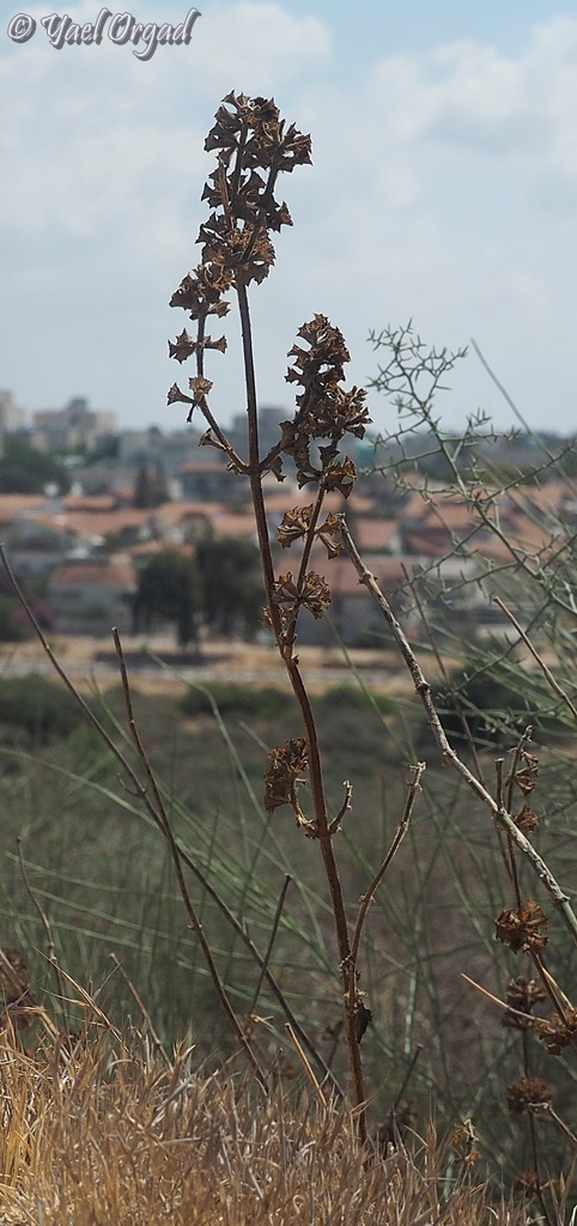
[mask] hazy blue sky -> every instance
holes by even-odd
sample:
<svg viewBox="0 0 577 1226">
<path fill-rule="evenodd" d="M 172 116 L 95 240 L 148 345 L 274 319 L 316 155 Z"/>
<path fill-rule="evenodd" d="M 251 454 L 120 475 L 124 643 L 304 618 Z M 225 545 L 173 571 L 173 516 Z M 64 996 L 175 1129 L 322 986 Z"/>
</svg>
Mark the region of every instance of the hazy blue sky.
<svg viewBox="0 0 577 1226">
<path fill-rule="evenodd" d="M 296 223 L 277 242 L 277 266 L 253 298 L 261 402 L 291 405 L 285 356 L 301 323 L 321 311 L 343 330 L 353 354 L 350 380 L 363 383 L 377 364 L 367 340 L 369 330 L 412 321 L 425 340 L 458 348 L 473 336 L 533 427 L 577 433 L 575 355 L 577 328 L 577 20 L 574 0 L 487 0 L 481 5 L 462 0 L 361 0 L 355 5 L 326 0 L 196 0 L 201 12 L 188 47 L 160 47 L 147 63 L 105 37 L 100 46 L 52 48 L 41 22 L 51 5 L 19 6 L 0 0 L 0 380 L 28 410 L 61 406 L 71 395 L 86 395 L 95 407 L 116 409 L 124 426 L 181 426 L 181 406 L 165 407 L 166 388 L 187 371 L 167 359 L 166 341 L 186 325 L 185 315 L 166 306 L 171 294 L 198 256 L 195 240 L 204 211 L 199 194 L 213 163 L 201 147 L 219 100 L 231 89 L 274 96 L 283 114 L 313 136 L 314 165 L 286 177 L 282 190 Z M 438 409 L 447 428 L 462 425 L 470 412 L 483 408 L 504 428 L 513 416 L 472 354 L 467 357 Z M 215 382 L 214 405 L 225 420 L 243 407 L 233 321 L 230 356 L 214 355 L 209 373 Z M 180 23 L 188 12 L 188 0 L 139 0 L 130 10 L 138 20 Z M 7 35 L 9 20 L 21 10 L 37 21 L 35 36 L 19 45 Z M 55 10 L 83 23 L 97 20 L 100 0 L 81 0 Z M 379 400 L 371 402 L 378 427 L 392 428 L 396 412 Z"/>
</svg>

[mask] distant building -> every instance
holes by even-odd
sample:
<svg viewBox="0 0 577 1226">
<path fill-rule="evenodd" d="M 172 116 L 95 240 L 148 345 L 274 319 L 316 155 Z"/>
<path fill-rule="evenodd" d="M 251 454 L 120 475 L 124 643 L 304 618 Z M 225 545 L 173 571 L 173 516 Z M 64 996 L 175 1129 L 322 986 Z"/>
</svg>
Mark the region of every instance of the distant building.
<svg viewBox="0 0 577 1226">
<path fill-rule="evenodd" d="M 79 449 L 93 451 L 103 439 L 109 437 L 117 432 L 117 421 L 115 413 L 89 409 L 87 399 L 83 397 L 74 397 L 63 409 L 34 412 L 31 439 L 32 445 L 41 451 L 54 451 Z"/>
<path fill-rule="evenodd" d="M 280 441 L 281 434 L 281 423 L 292 418 L 294 414 L 294 409 L 288 409 L 265 405 L 258 408 L 258 424 L 261 455 L 265 454 Z M 242 458 L 246 458 L 248 453 L 248 428 L 246 411 L 234 416 L 230 427 L 226 428 L 225 432 L 229 440 Z"/>
<path fill-rule="evenodd" d="M 16 404 L 13 394 L 9 389 L 0 389 L 0 434 L 16 432 L 24 427 L 26 414 L 24 410 Z"/>
<path fill-rule="evenodd" d="M 205 458 L 208 463 L 214 462 L 216 452 L 209 448 L 199 448 L 200 434 L 192 428 L 176 431 L 166 434 L 157 425 L 141 430 L 123 430 L 119 439 L 118 461 L 123 466 L 136 469 L 143 465 L 152 466 L 160 466 L 169 477 L 174 477 L 181 464 L 194 461 L 201 464 Z"/>
<path fill-rule="evenodd" d="M 136 589 L 136 576 L 131 560 L 123 555 L 116 555 L 65 562 L 54 571 L 49 581 L 48 596 L 50 604 L 56 615 L 59 633 L 90 635 L 96 637 L 109 634 L 113 625 L 123 632 L 129 632 L 132 624 L 131 601 Z"/>
</svg>

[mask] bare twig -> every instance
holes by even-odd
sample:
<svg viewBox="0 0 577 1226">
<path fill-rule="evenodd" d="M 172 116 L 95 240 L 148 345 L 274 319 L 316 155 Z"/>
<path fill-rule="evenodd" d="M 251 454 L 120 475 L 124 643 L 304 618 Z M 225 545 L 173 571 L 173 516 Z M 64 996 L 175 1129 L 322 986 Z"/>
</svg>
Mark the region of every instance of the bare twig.
<svg viewBox="0 0 577 1226">
<path fill-rule="evenodd" d="M 33 627 L 40 643 L 57 673 L 82 710 L 89 723 L 94 727 L 133 785 L 132 794 L 143 803 L 157 827 L 162 831 L 162 825 L 147 789 L 141 782 L 133 768 L 72 682 L 54 654 L 13 573 L 2 545 L 0 543 L 0 555 L 13 588 Z M 194 875 L 219 908 L 230 924 L 236 930 L 254 959 L 261 968 L 265 964 L 265 960 L 244 926 L 231 910 L 186 849 L 177 840 L 176 845 L 181 860 Z M 295 1015 L 279 985 L 268 967 L 264 973 L 268 984 L 288 1020 L 298 1035 L 301 1042 L 313 1057 L 339 1097 L 343 1098 L 343 1089 Z"/>
<path fill-rule="evenodd" d="M 47 938 L 47 957 L 53 972 L 56 984 L 58 1005 L 66 1031 L 69 1029 L 65 1005 L 64 985 L 56 953 L 56 949 L 53 932 L 47 916 L 40 904 L 31 886 L 23 860 L 22 849 L 22 840 L 19 836 L 16 840 L 18 858 L 21 876 L 27 893 L 34 907 L 38 914 Z"/>
<path fill-rule="evenodd" d="M 182 860 L 151 764 L 141 738 L 134 714 L 131 691 L 122 644 L 117 628 L 113 628 L 113 636 L 118 659 L 129 727 L 154 800 L 160 826 L 169 846 L 180 891 L 192 928 L 199 942 L 218 999 L 236 1034 L 239 1043 L 261 1084 L 266 1087 L 266 1076 L 231 1005 L 214 959 L 213 953 L 189 893 L 183 871 Z"/>
<path fill-rule="evenodd" d="M 408 784 L 408 792 L 404 812 L 390 847 L 379 869 L 361 900 L 352 943 L 351 955 L 356 965 L 363 927 L 370 906 L 378 888 L 389 866 L 397 852 L 408 830 L 414 804 L 420 788 L 420 780 L 425 768 L 425 763 L 420 763 L 411 768 L 411 777 Z"/>
<path fill-rule="evenodd" d="M 343 516 L 341 522 L 343 542 L 359 576 L 359 581 L 364 584 L 385 618 L 394 636 L 413 680 L 416 692 L 423 704 L 428 722 L 444 760 L 450 763 L 490 811 L 495 821 L 502 825 L 516 846 L 527 858 L 536 874 L 558 909 L 573 940 L 577 945 L 577 917 L 574 912 L 569 897 L 561 888 L 548 866 L 516 824 L 511 814 L 501 807 L 450 746 L 433 701 L 430 686 L 402 629 L 374 576 L 367 568 L 356 548 Z"/>
<path fill-rule="evenodd" d="M 538 664 L 545 676 L 549 684 L 558 697 L 564 702 L 577 722 L 577 709 L 565 690 L 559 684 L 543 658 L 537 650 L 529 637 L 511 611 L 500 597 L 494 597 L 494 602 L 503 611 Z"/>
<path fill-rule="evenodd" d="M 254 1013 L 269 964 L 281 917 L 288 889 L 292 881 L 292 877 L 286 874 L 277 906 L 274 918 L 270 937 L 259 976 L 248 1012 L 250 1014 Z"/>
</svg>

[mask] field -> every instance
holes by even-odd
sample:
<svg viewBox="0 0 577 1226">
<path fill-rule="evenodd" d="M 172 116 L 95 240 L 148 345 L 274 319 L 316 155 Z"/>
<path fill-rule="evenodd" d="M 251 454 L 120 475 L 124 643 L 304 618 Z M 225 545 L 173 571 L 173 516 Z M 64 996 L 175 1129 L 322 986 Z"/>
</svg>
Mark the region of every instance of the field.
<svg viewBox="0 0 577 1226">
<path fill-rule="evenodd" d="M 446 774 L 415 698 L 393 671 L 387 691 L 385 667 L 376 672 L 374 658 L 357 656 L 346 686 L 335 654 L 324 671 L 318 654 L 303 662 L 310 668 L 330 806 L 340 807 L 344 779 L 353 780 L 353 807 L 338 838 L 339 867 L 351 912 L 395 835 L 403 809 L 410 763 L 429 762 L 404 846 L 391 866 L 370 912 L 361 981 L 373 1017 L 362 1046 L 371 1085 L 370 1126 L 372 1135 L 397 1101 L 416 1136 L 427 1136 L 433 1103 L 437 1127 L 446 1138 L 461 1121 L 473 1117 L 481 1160 L 496 1192 L 531 1161 L 506 1106 L 506 1086 L 519 1072 L 518 1039 L 500 1026 L 500 1010 L 462 979 L 462 972 L 501 998 L 516 962 L 494 946 L 493 922 L 508 888 L 490 824 L 459 783 Z M 129 781 L 119 778 L 118 763 L 57 682 L 63 723 L 58 736 L 39 723 L 0 722 L 0 791 L 5 835 L 2 874 L 3 945 L 20 951 L 29 967 L 30 989 L 58 1031 L 75 1034 L 91 1020 L 87 1058 L 104 1024 L 48 960 L 54 953 L 63 973 L 84 989 L 112 1028 L 150 1052 L 171 1054 L 176 1043 L 194 1051 L 186 1068 L 205 1074 L 225 1063 L 237 1077 L 244 1066 L 179 896 L 168 849 Z M 295 704 L 273 669 L 267 648 L 211 647 L 210 680 L 185 682 L 167 669 L 132 673 L 133 711 L 177 838 L 194 866 L 188 885 L 229 997 L 268 1076 L 281 1067 L 290 1114 L 312 1086 L 300 1049 L 286 1033 L 286 1016 L 242 937 L 244 931 L 263 952 L 274 934 L 269 967 L 289 1009 L 340 1086 L 347 1080 L 334 933 L 328 900 L 319 880 L 318 847 L 305 839 L 286 812 L 263 811 L 263 777 L 271 747 L 299 731 Z M 82 671 L 91 664 L 81 643 L 58 644 L 58 654 L 108 733 L 136 769 L 120 680 L 93 659 L 92 677 Z M 44 663 L 35 646 L 9 658 L 4 684 L 21 685 L 20 712 L 33 679 L 19 674 Z M 573 797 L 564 798 L 565 841 L 556 814 L 549 814 L 555 838 L 544 835 L 567 877 Z M 36 1019 L 17 1042 L 30 1052 L 47 1039 Z M 572 1099 L 573 1072 L 563 1061 L 565 1080 L 557 1078 L 560 1101 Z M 555 1152 L 557 1138 L 547 1123 L 541 1126 L 543 1153 Z M 572 955 L 560 941 L 557 967 L 567 973 Z M 552 1059 L 537 1051 L 534 1072 L 545 1072 Z M 441 1169 L 457 1170 L 445 1148 Z"/>
</svg>

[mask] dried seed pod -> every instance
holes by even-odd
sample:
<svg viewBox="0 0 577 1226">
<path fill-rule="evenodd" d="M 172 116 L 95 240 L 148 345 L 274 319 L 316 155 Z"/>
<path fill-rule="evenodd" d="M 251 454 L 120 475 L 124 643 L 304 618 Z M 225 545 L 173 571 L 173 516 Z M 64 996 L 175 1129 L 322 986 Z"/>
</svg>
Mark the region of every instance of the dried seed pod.
<svg viewBox="0 0 577 1226">
<path fill-rule="evenodd" d="M 553 1091 L 547 1082 L 540 1078 L 534 1077 L 522 1077 L 508 1087 L 507 1096 L 507 1102 L 510 1112 L 514 1114 L 521 1114 L 526 1111 L 542 1111 L 551 1106 L 553 1098 Z"/>
<path fill-rule="evenodd" d="M 541 930 L 549 925 L 549 920 L 538 903 L 534 900 L 529 899 L 515 911 L 504 908 L 495 921 L 496 935 L 497 939 L 508 946 L 515 953 L 543 948 L 548 943 L 548 938 Z"/>
</svg>

